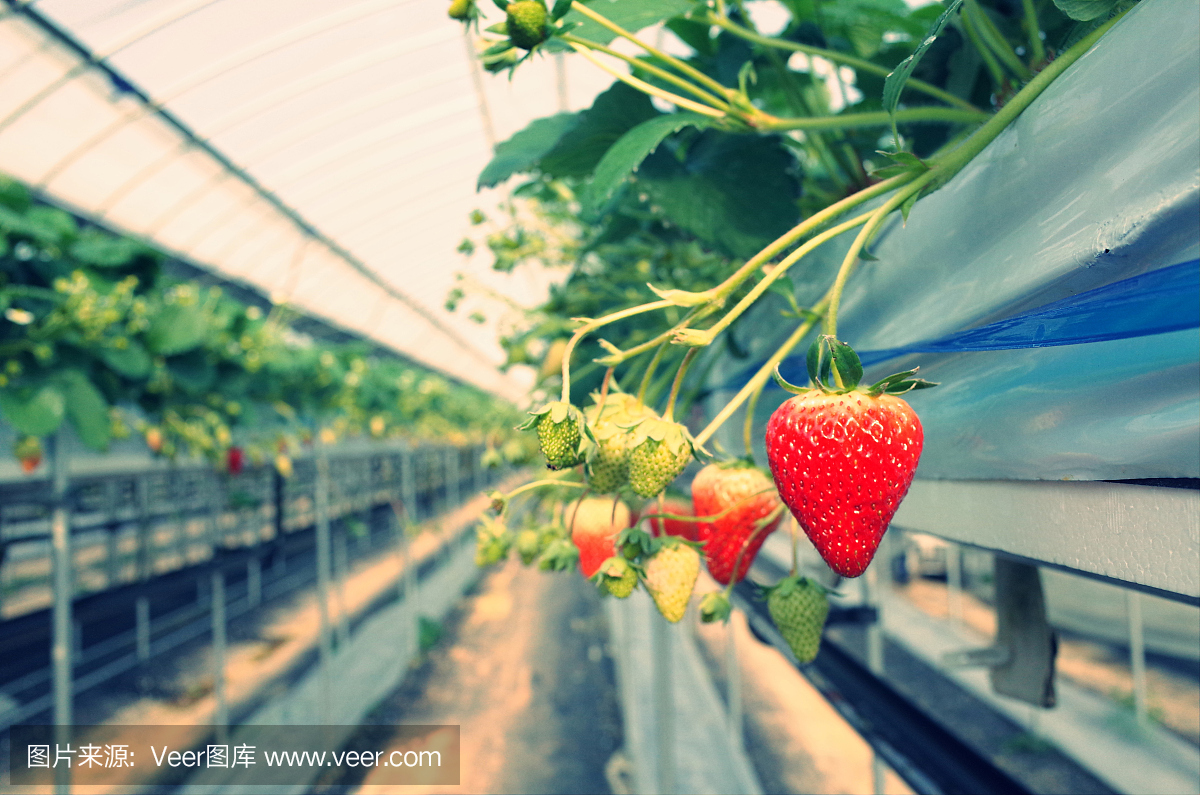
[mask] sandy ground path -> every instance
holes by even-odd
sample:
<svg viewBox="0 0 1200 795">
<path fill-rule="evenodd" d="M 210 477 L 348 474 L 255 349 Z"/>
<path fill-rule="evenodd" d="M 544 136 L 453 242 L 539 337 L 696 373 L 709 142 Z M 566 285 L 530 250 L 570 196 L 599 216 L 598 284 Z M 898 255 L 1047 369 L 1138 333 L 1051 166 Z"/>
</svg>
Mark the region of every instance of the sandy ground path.
<svg viewBox="0 0 1200 795">
<path fill-rule="evenodd" d="M 410 677 L 367 720 L 375 724 L 458 724 L 461 728 L 461 769 L 460 786 L 404 787 L 405 792 L 532 793 L 588 793 L 609 792 L 603 768 L 621 743 L 621 726 L 604 619 L 595 589 L 578 575 L 549 574 L 525 568 L 513 559 L 484 578 L 477 589 L 446 622 L 444 636 Z M 363 732 L 379 738 L 376 747 L 389 751 L 398 746 L 383 728 L 364 727 Z M 382 793 L 395 790 L 374 784 L 369 771 L 358 783 L 360 793 Z"/>
</svg>

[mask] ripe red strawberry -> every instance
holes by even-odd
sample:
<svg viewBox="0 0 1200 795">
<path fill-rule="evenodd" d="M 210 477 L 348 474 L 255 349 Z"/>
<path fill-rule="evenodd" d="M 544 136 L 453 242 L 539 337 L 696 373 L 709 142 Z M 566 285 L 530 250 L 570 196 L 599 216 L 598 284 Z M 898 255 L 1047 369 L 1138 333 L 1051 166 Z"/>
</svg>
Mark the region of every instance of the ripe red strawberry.
<svg viewBox="0 0 1200 795">
<path fill-rule="evenodd" d="M 36 470 L 41 463 L 43 456 L 43 451 L 39 437 L 26 435 L 19 438 L 14 445 L 14 455 L 19 459 L 23 473 L 28 474 Z"/>
<path fill-rule="evenodd" d="M 705 542 L 705 556 L 709 573 L 722 584 L 743 579 L 767 536 L 778 527 L 781 513 L 779 498 L 770 479 L 764 471 L 744 461 L 708 464 L 697 474 L 692 485 L 693 506 L 696 516 L 721 516 L 714 521 L 697 523 L 698 540 Z M 765 524 L 761 524 L 774 512 L 776 516 Z"/>
<path fill-rule="evenodd" d="M 566 514 L 571 524 L 571 539 L 579 551 L 579 564 L 584 577 L 591 578 L 605 560 L 617 554 L 615 542 L 621 531 L 631 525 L 632 517 L 628 508 L 623 502 L 597 497 L 584 499 L 576 506 L 569 506 Z"/>
<path fill-rule="evenodd" d="M 668 536 L 660 542 L 661 546 L 644 564 L 644 582 L 661 614 L 670 622 L 677 623 L 683 618 L 700 570 L 700 557 L 698 552 L 691 546 L 677 538 Z"/>
<path fill-rule="evenodd" d="M 824 624 L 830 609 L 825 589 L 812 580 L 791 575 L 767 590 L 768 610 L 776 626 L 800 663 L 810 663 L 817 655 Z"/>
<path fill-rule="evenodd" d="M 694 542 L 699 541 L 698 532 L 698 523 L 668 518 L 656 518 L 654 514 L 664 513 L 680 516 L 694 516 L 691 505 L 681 499 L 675 498 L 666 498 L 661 507 L 653 503 L 649 504 L 646 509 L 651 515 L 648 521 L 653 535 L 658 536 L 668 535 L 675 536 Z"/>
<path fill-rule="evenodd" d="M 913 409 L 896 394 L 935 385 L 912 377 L 914 370 L 890 376 L 868 388 L 857 387 L 863 371 L 855 353 L 845 344 L 823 335 L 809 351 L 809 372 L 817 388 L 807 389 L 785 386 L 798 394 L 778 407 L 768 422 L 766 440 L 769 462 L 779 493 L 831 569 L 846 577 L 858 577 L 868 566 L 894 514 L 911 483 L 923 444 L 923 429 Z"/>
<path fill-rule="evenodd" d="M 240 447 L 235 446 L 229 448 L 227 452 L 227 468 L 230 474 L 236 476 L 242 473 L 244 465 L 244 453 Z"/>
</svg>

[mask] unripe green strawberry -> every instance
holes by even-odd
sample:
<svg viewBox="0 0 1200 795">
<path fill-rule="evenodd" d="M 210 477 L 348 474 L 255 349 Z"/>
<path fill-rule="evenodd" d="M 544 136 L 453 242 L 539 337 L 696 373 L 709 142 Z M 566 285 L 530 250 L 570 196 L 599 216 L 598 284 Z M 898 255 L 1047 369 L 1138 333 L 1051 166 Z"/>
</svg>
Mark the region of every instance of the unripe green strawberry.
<svg viewBox="0 0 1200 795">
<path fill-rule="evenodd" d="M 818 653 L 823 627 L 829 611 L 829 605 L 825 589 L 812 580 L 791 575 L 768 590 L 768 609 L 773 621 L 799 662 L 808 663 L 815 659 Z"/>
<path fill-rule="evenodd" d="M 546 571 L 564 571 L 574 569 L 579 559 L 579 551 L 572 541 L 564 537 L 556 537 L 547 545 L 538 558 L 537 563 L 539 570 Z"/>
<path fill-rule="evenodd" d="M 546 460 L 548 468 L 557 470 L 578 465 L 584 461 L 584 452 L 582 448 L 584 419 L 579 409 L 567 403 L 557 401 L 531 412 L 531 419 L 519 427 L 519 430 L 536 429 L 542 452 Z"/>
<path fill-rule="evenodd" d="M 475 14 L 475 0 L 452 0 L 447 13 L 450 18 L 461 21 L 467 21 L 474 18 Z"/>
<path fill-rule="evenodd" d="M 631 594 L 637 583 L 637 574 L 633 567 L 622 557 L 614 556 L 603 562 L 596 576 L 600 585 L 606 589 L 610 594 L 618 598 L 626 598 Z"/>
<path fill-rule="evenodd" d="M 591 442 L 587 456 L 587 473 L 588 485 L 595 493 L 606 494 L 614 492 L 628 482 L 629 446 L 632 436 L 629 425 L 641 419 L 655 416 L 654 412 L 642 404 L 633 396 L 618 392 L 610 392 L 602 403 L 598 401 L 586 411 L 588 437 Z"/>
<path fill-rule="evenodd" d="M 629 482 L 633 490 L 641 496 L 649 498 L 657 496 L 683 471 L 694 456 L 694 442 L 686 427 L 678 423 L 656 418 L 643 420 L 633 430 L 633 437 L 630 443 Z"/>
<path fill-rule="evenodd" d="M 662 540 L 660 548 L 644 564 L 644 582 L 661 614 L 670 622 L 677 623 L 683 618 L 701 567 L 700 554 L 693 548 L 675 537 L 668 537 Z"/>
<path fill-rule="evenodd" d="M 628 444 L 630 437 L 628 431 L 611 423 L 606 422 L 591 430 L 591 437 L 595 444 L 589 448 L 587 460 L 587 482 L 592 491 L 601 494 L 613 493 L 626 483 L 628 478 L 629 460 Z"/>
<path fill-rule="evenodd" d="M 546 27 L 548 14 L 545 4 L 539 0 L 517 0 L 508 4 L 506 11 L 506 24 L 510 39 L 514 45 L 522 49 L 530 50 L 547 39 Z"/>
<path fill-rule="evenodd" d="M 524 565 L 530 565 L 536 557 L 540 554 L 541 548 L 540 540 L 538 531 L 533 529 L 526 529 L 518 533 L 516 539 L 516 547 L 519 555 Z"/>
<path fill-rule="evenodd" d="M 477 566 L 481 567 L 497 563 L 505 559 L 512 544 L 512 536 L 502 521 L 484 516 L 477 528 L 477 543 L 475 561 Z"/>
</svg>

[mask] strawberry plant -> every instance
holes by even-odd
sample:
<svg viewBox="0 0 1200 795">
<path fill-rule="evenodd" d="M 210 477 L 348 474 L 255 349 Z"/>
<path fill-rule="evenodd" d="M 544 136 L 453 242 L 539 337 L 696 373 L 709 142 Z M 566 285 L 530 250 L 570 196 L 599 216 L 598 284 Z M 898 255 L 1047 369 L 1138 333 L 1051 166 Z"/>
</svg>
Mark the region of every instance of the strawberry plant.
<svg viewBox="0 0 1200 795">
<path fill-rule="evenodd" d="M 301 437 L 311 439 L 315 428 L 332 440 L 348 434 L 401 435 L 487 443 L 513 464 L 526 456 L 526 444 L 511 430 L 516 413 L 478 391 L 453 385 L 361 343 L 332 345 L 300 340 L 289 328 L 291 311 L 280 305 L 269 311 L 237 301 L 219 290 L 172 277 L 173 266 L 162 254 L 141 243 L 79 222 L 70 214 L 33 199 L 26 187 L 0 176 L 0 419 L 13 427 L 20 440 L 13 454 L 31 471 L 43 438 L 68 422 L 82 442 L 97 451 L 136 430 L 152 453 L 168 457 L 199 456 L 235 476 L 246 461 L 273 461 L 282 475 L 292 471 L 291 451 Z"/>
<path fill-rule="evenodd" d="M 488 250 L 498 271 L 545 267 L 565 271 L 544 304 L 528 309 L 505 307 L 507 365 L 535 367 L 534 416 L 555 418 L 549 446 L 537 419 L 546 464 L 559 473 L 513 492 L 540 492 L 550 505 L 591 493 L 612 494 L 655 522 L 691 524 L 710 572 L 726 590 L 705 595 L 699 606 L 703 620 L 724 620 L 731 609 L 729 589 L 745 575 L 764 540 L 788 510 L 834 572 L 851 578 L 863 574 L 911 482 L 924 444 L 921 423 L 901 394 L 933 386 L 907 371 L 862 386 L 862 365 L 837 326 L 843 293 L 886 225 L 905 221 L 916 204 L 950 180 L 1101 38 L 1133 4 L 1124 0 L 1014 4 L 995 0 L 948 0 L 912 10 L 903 2 L 816 4 L 784 0 L 768 20 L 759 4 L 704 0 L 560 0 L 551 7 L 519 4 L 532 24 L 516 24 L 517 3 L 498 2 L 509 18 L 481 33 L 483 65 L 519 78 L 520 64 L 545 52 L 572 52 L 616 80 L 588 109 L 536 120 L 501 144 L 479 178 L 481 188 L 512 181 L 512 197 L 499 216 L 471 218 L 475 229 L 460 251 Z M 607 529 L 579 547 L 585 572 L 614 594 L 630 591 L 632 569 L 671 621 L 680 616 L 692 589 L 688 546 L 653 526 L 659 537 L 631 528 L 613 539 Z M 799 575 L 795 551 L 791 574 L 767 592 L 770 612 L 800 661 L 814 657 L 828 605 L 824 589 Z M 797 394 L 776 408 L 765 434 L 770 477 L 752 462 L 754 409 L 779 364 L 807 344 L 810 384 L 781 386 Z M 714 407 L 713 364 L 731 359 L 758 363 L 733 396 Z M 694 461 L 703 465 L 692 482 L 693 510 L 670 507 L 660 496 Z M 745 415 L 743 456 L 715 444 L 714 434 L 741 410 Z M 464 278 L 447 305 L 484 311 L 488 295 Z M 746 331 L 750 315 L 776 318 L 777 336 Z M 638 32 L 658 23 L 676 46 L 660 48 Z M 831 268 L 815 252 L 837 239 L 845 252 Z M 707 418 L 691 410 L 701 396 L 709 398 Z"/>
</svg>

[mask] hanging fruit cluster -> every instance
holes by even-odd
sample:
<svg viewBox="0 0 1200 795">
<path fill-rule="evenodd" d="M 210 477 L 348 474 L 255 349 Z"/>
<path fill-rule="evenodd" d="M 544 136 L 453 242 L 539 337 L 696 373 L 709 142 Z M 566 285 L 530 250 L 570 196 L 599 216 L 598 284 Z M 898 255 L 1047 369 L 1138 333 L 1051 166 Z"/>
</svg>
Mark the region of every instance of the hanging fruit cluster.
<svg viewBox="0 0 1200 795">
<path fill-rule="evenodd" d="M 543 306 L 529 312 L 502 340 L 511 364 L 540 364 L 533 410 L 524 428 L 535 432 L 548 468 L 556 474 L 494 498 L 495 515 L 481 527 L 481 562 L 499 559 L 508 551 L 507 500 L 537 490 L 555 505 L 552 521 L 515 534 L 524 561 L 546 569 L 578 568 L 613 597 L 644 586 L 668 620 L 679 621 L 703 564 L 725 591 L 705 594 L 698 609 L 703 620 L 726 619 L 731 589 L 788 511 L 835 575 L 856 578 L 866 570 L 913 477 L 925 439 L 914 409 L 900 395 L 935 385 L 915 377 L 915 370 L 895 374 L 866 385 L 859 357 L 837 333 L 843 291 L 885 227 L 895 234 L 922 197 L 936 191 L 985 148 L 1133 5 L 1126 0 L 1011 4 L 991 0 L 948 0 L 912 10 L 904 5 L 783 3 L 774 11 L 788 14 L 774 35 L 756 27 L 758 5 L 702 0 L 680 5 L 636 0 L 495 0 L 506 19 L 482 30 L 481 60 L 488 70 L 510 72 L 539 53 L 573 53 L 617 79 L 587 110 L 539 119 L 499 146 L 478 180 L 482 188 L 520 174 L 510 228 L 493 231 L 485 239 L 496 269 L 563 267 L 571 272 Z M 825 590 L 799 574 L 794 553 L 792 574 L 765 590 L 769 610 L 799 660 L 812 659 L 828 607 Z M 796 393 L 777 407 L 764 431 L 769 471 L 753 466 L 754 408 L 773 375 L 781 388 Z M 719 361 L 748 359 L 754 374 L 737 378 L 736 395 L 714 408 L 713 393 L 730 387 L 707 375 Z M 741 458 L 718 447 L 712 435 L 740 409 L 746 412 Z M 807 385 L 789 385 L 777 371 L 794 349 L 809 341 Z M 663 493 L 695 461 L 690 505 Z M 454 2 L 450 16 L 476 24 L 485 14 L 477 4 Z M 834 271 L 813 253 L 827 243 L 841 242 L 840 263 Z M 675 46 L 652 44 L 637 34 L 658 22 Z M 572 403 L 573 357 L 581 360 L 575 380 L 592 400 Z M 688 411 L 702 396 L 708 397 L 709 421 Z M 461 287 L 452 295 L 454 308 L 476 299 Z M 478 248 L 470 238 L 458 250 L 471 256 Z"/>
</svg>

